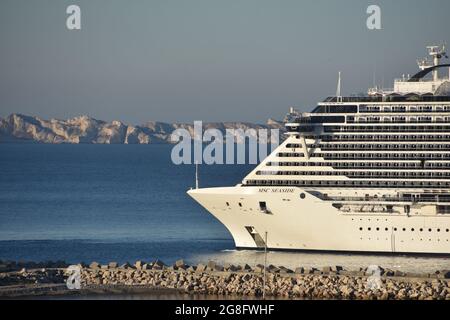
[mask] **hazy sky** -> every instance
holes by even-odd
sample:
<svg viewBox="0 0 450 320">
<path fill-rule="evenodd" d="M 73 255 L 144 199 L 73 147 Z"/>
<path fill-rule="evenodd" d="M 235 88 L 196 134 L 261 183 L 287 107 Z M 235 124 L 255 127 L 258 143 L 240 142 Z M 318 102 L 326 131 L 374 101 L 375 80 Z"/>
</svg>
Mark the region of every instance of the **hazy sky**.
<svg viewBox="0 0 450 320">
<path fill-rule="evenodd" d="M 106 120 L 117 119 L 136 124 L 149 120 L 188 122 L 195 120 L 264 122 L 269 117 L 281 119 L 291 105 L 303 110 L 311 110 L 316 102 L 335 93 L 338 70 L 342 72 L 344 94 L 364 92 L 373 84 L 374 72 L 378 83 L 390 87 L 394 78 L 417 71 L 416 59 L 426 55 L 425 45 L 443 41 L 450 43 L 450 0 L 305 0 L 121 0 L 70 1 L 54 0 L 0 0 L 0 117 L 17 112 L 49 118 L 67 118 L 83 114 Z M 366 28 L 366 10 L 369 4 L 379 4 L 382 10 L 382 30 L 372 31 Z M 81 6 L 81 31 L 71 31 L 66 28 L 66 9 L 71 3 Z"/>
</svg>

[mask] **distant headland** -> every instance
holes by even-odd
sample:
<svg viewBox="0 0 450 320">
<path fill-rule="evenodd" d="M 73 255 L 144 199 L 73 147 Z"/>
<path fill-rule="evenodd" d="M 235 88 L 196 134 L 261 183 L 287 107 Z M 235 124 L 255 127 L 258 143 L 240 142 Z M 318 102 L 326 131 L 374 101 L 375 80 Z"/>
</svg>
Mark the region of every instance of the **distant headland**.
<svg viewBox="0 0 450 320">
<path fill-rule="evenodd" d="M 86 116 L 81 116 L 65 120 L 54 119 L 46 120 L 38 117 L 19 114 L 12 114 L 5 118 L 0 118 L 0 143 L 14 143 L 23 142 L 57 144 L 67 143 L 72 144 L 160 144 L 174 143 L 171 140 L 171 134 L 175 129 L 183 128 L 193 133 L 193 124 L 181 123 L 169 123 L 150 121 L 140 125 L 128 125 L 120 121 L 114 121 L 110 122 L 99 120 Z M 226 122 L 204 123 L 204 129 L 217 129 L 223 132 L 227 129 L 277 129 L 284 130 L 283 122 L 269 119 L 266 124 L 257 124 L 242 122 Z"/>
</svg>

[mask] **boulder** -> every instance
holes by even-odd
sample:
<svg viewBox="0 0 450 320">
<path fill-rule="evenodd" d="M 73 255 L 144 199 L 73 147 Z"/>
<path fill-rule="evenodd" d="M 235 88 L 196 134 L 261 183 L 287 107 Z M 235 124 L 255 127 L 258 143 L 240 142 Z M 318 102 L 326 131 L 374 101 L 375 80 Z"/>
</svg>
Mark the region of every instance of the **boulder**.
<svg viewBox="0 0 450 320">
<path fill-rule="evenodd" d="M 209 261 L 207 265 L 208 269 L 208 270 L 213 271 L 215 270 L 216 262 L 214 261 Z"/>
<path fill-rule="evenodd" d="M 281 267 L 279 268 L 273 265 L 270 265 L 266 268 L 268 268 L 269 272 L 276 273 L 280 272 L 280 269 L 285 267 Z"/>
<path fill-rule="evenodd" d="M 196 271 L 198 272 L 202 272 L 206 271 L 207 267 L 206 265 L 200 263 L 200 265 L 199 263 L 196 267 Z"/>
<path fill-rule="evenodd" d="M 187 264 L 185 264 L 183 259 L 178 260 L 176 261 L 174 266 L 178 268 L 179 267 L 183 267 Z"/>
<path fill-rule="evenodd" d="M 141 270 L 143 265 L 143 262 L 139 260 L 137 261 L 136 261 L 134 265 L 137 270 Z"/>
<path fill-rule="evenodd" d="M 224 267 L 220 265 L 215 265 L 214 270 L 215 271 L 224 271 Z"/>
<path fill-rule="evenodd" d="M 344 270 L 345 269 L 341 266 L 333 266 L 332 269 L 332 271 L 338 273 Z"/>
<path fill-rule="evenodd" d="M 325 274 L 329 274 L 332 270 L 333 269 L 329 266 L 326 266 L 322 268 L 322 273 Z"/>
<path fill-rule="evenodd" d="M 387 269 L 386 269 L 384 273 L 385 276 L 390 277 L 394 276 L 395 272 L 393 270 Z"/>
<path fill-rule="evenodd" d="M 121 265 L 120 264 L 120 268 L 124 269 L 128 269 L 132 267 L 127 261 L 126 263 L 125 263 Z"/>
<path fill-rule="evenodd" d="M 242 266 L 241 265 L 241 270 L 246 271 L 251 271 L 252 269 L 250 265 L 246 264 Z"/>
<path fill-rule="evenodd" d="M 227 271 L 235 272 L 238 271 L 238 267 L 232 264 L 228 264 L 228 263 L 224 265 L 224 270 Z"/>
<path fill-rule="evenodd" d="M 434 277 L 438 278 L 439 279 L 450 279 L 450 270 L 440 270 L 435 272 Z"/>
<path fill-rule="evenodd" d="M 160 260 L 157 260 L 152 263 L 152 269 L 159 270 L 161 270 L 166 267 L 166 264 Z"/>
<path fill-rule="evenodd" d="M 118 267 L 118 263 L 116 262 L 110 262 L 108 265 L 109 268 L 117 268 Z"/>
<path fill-rule="evenodd" d="M 450 270 L 443 270 L 443 271 L 442 273 L 445 279 L 450 279 Z"/>
<path fill-rule="evenodd" d="M 288 268 L 282 267 L 284 268 L 280 268 L 280 273 L 283 274 L 290 274 L 294 272 L 294 271 Z"/>
<path fill-rule="evenodd" d="M 264 265 L 260 264 L 259 264 L 257 265 L 253 268 L 253 269 L 254 272 L 258 273 L 262 273 L 264 270 Z"/>
<path fill-rule="evenodd" d="M 298 274 L 303 274 L 305 270 L 303 267 L 298 267 L 295 269 L 295 273 Z"/>
<path fill-rule="evenodd" d="M 100 264 L 96 262 L 92 262 L 89 266 L 90 269 L 98 269 L 100 268 Z"/>
</svg>

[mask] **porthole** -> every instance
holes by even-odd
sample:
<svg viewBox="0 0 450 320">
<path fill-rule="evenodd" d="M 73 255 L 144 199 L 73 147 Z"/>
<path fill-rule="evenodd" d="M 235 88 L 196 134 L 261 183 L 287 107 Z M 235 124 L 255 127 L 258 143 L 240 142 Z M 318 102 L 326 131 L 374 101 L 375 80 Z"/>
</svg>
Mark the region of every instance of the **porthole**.
<svg viewBox="0 0 450 320">
<path fill-rule="evenodd" d="M 378 231 L 381 229 L 378 227 L 375 229 Z"/>
<path fill-rule="evenodd" d="M 306 196 L 305 193 L 301 193 L 300 196 L 301 199 L 305 199 Z"/>
<path fill-rule="evenodd" d="M 394 228 L 394 231 L 397 231 L 397 228 Z"/>
<path fill-rule="evenodd" d="M 229 202 L 226 202 L 226 204 L 229 208 L 230 205 Z"/>
<path fill-rule="evenodd" d="M 239 203 L 239 207 L 242 207 L 242 203 L 240 201 Z"/>
<path fill-rule="evenodd" d="M 371 228 L 369 226 L 368 231 L 371 231 Z"/>
<path fill-rule="evenodd" d="M 401 229 L 404 231 L 406 231 L 406 228 Z"/>
<path fill-rule="evenodd" d="M 440 229 L 437 229 L 437 232 L 440 232 Z"/>
<path fill-rule="evenodd" d="M 419 228 L 421 229 L 418 231 L 422 232 L 423 230 L 423 228 Z"/>
<path fill-rule="evenodd" d="M 390 229 L 386 228 L 385 227 L 385 231 L 388 231 Z"/>
<path fill-rule="evenodd" d="M 410 230 L 413 232 L 416 230 L 413 228 Z"/>
<path fill-rule="evenodd" d="M 361 231 L 364 229 L 361 227 L 358 229 Z"/>
<path fill-rule="evenodd" d="M 432 232 L 432 229 L 430 228 L 427 230 L 430 232 Z"/>
</svg>

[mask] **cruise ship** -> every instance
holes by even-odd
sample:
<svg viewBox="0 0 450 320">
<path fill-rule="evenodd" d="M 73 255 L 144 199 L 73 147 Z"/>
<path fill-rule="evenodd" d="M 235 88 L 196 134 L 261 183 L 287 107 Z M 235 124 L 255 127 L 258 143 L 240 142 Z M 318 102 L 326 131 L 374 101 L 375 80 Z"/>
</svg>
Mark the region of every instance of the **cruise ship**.
<svg viewBox="0 0 450 320">
<path fill-rule="evenodd" d="M 394 81 L 393 89 L 371 88 L 365 96 L 341 96 L 339 83 L 336 96 L 328 97 L 309 113 L 302 113 L 291 109 L 286 126 L 286 139 L 265 159 L 236 186 L 193 189 L 187 193 L 220 221 L 230 232 L 237 248 L 253 249 L 358 252 L 405 254 L 450 254 L 450 64 L 441 64 L 442 59 L 447 58 L 444 46 L 429 46 L 428 51 L 429 57 L 418 61 L 420 71 L 412 76 L 404 76 Z"/>
</svg>

